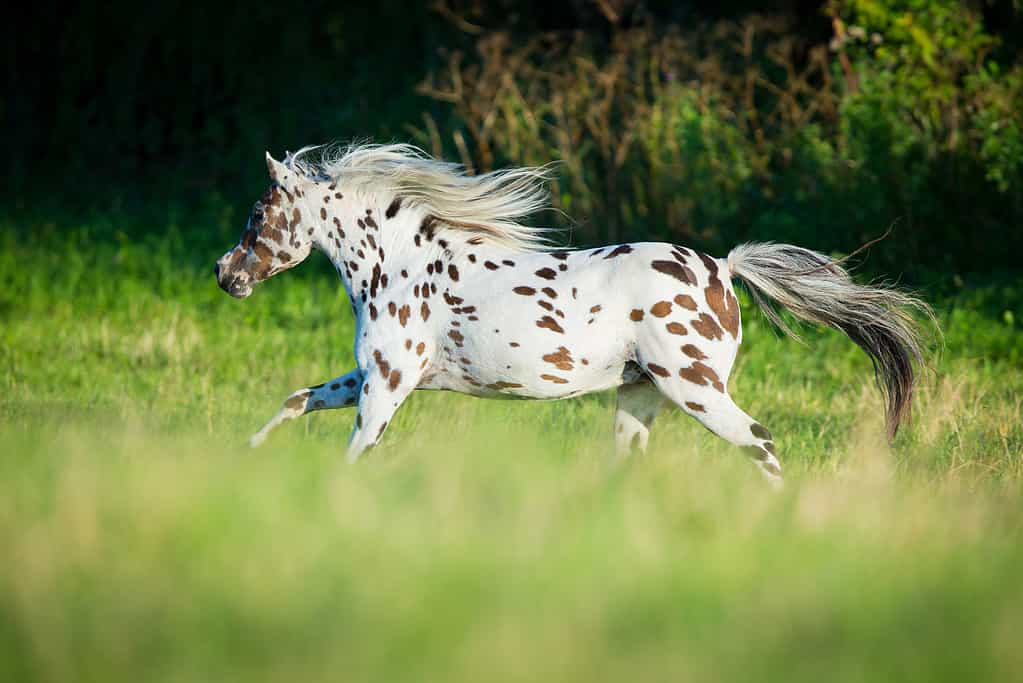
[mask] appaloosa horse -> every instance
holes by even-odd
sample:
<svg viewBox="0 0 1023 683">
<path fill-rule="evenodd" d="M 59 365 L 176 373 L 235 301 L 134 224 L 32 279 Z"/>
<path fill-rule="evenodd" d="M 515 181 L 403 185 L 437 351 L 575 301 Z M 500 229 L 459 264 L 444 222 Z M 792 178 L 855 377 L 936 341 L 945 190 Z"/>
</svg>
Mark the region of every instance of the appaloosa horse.
<svg viewBox="0 0 1023 683">
<path fill-rule="evenodd" d="M 631 243 L 579 250 L 545 250 L 544 231 L 518 221 L 546 205 L 547 169 L 521 168 L 471 176 L 408 145 L 361 145 L 309 162 L 311 147 L 278 162 L 266 155 L 272 186 L 254 208 L 238 244 L 216 263 L 219 286 L 236 298 L 247 298 L 255 284 L 301 263 L 314 248 L 327 254 L 339 273 L 356 317 L 355 369 L 328 382 L 296 391 L 251 441 L 256 446 L 280 423 L 312 411 L 358 405 L 347 456 L 352 461 L 380 439 L 396 410 L 414 389 L 444 389 L 484 397 L 561 399 L 617 387 L 615 438 L 618 449 L 645 448 L 651 423 L 667 399 L 721 437 L 748 450 L 769 480 L 780 480 L 780 468 L 770 432 L 733 402 L 726 385 L 742 336 L 739 311 L 730 279 L 741 278 L 771 319 L 789 332 L 762 296 L 775 300 L 800 318 L 841 329 L 871 357 L 886 404 L 888 432 L 892 437 L 909 410 L 914 380 L 913 362 L 921 359 L 920 337 L 909 312 L 927 307 L 918 300 L 889 287 L 857 285 L 835 261 L 810 250 L 783 244 L 743 244 L 721 259 L 668 243 Z"/>
</svg>

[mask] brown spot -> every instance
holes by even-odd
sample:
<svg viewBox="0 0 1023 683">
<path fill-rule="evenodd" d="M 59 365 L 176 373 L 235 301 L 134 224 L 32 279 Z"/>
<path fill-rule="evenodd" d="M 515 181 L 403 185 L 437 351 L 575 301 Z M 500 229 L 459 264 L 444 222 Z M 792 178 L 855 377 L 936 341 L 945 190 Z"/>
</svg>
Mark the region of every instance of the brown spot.
<svg viewBox="0 0 1023 683">
<path fill-rule="evenodd" d="M 382 376 L 386 378 L 390 372 L 390 366 L 379 350 L 374 350 L 373 355 L 374 359 L 377 364 Z"/>
<path fill-rule="evenodd" d="M 401 207 L 402 200 L 400 196 L 394 198 L 385 211 L 385 218 L 389 219 L 393 218 Z"/>
<path fill-rule="evenodd" d="M 700 335 L 708 339 L 713 340 L 721 339 L 723 336 L 723 332 L 720 326 L 710 316 L 705 313 L 701 313 L 698 320 L 691 321 L 691 325 Z"/>
<path fill-rule="evenodd" d="M 424 301 L 421 306 L 421 315 L 423 322 L 427 321 L 430 315 L 430 309 L 426 301 Z"/>
<path fill-rule="evenodd" d="M 697 305 L 694 299 L 690 295 L 679 294 L 674 297 L 675 304 L 690 311 L 696 310 Z"/>
<path fill-rule="evenodd" d="M 425 349 L 425 343 L 423 342 L 419 342 L 416 346 L 416 352 L 417 356 L 420 356 L 424 353 Z"/>
<path fill-rule="evenodd" d="M 450 264 L 448 267 L 448 272 L 449 276 L 453 281 L 457 282 L 459 279 L 459 272 L 454 264 Z"/>
<path fill-rule="evenodd" d="M 700 252 L 699 257 L 710 272 L 708 285 L 705 289 L 705 296 L 708 304 L 717 317 L 721 325 L 733 338 L 737 337 L 740 321 L 738 303 L 731 291 L 727 291 L 718 276 L 718 265 L 716 260 Z"/>
<path fill-rule="evenodd" d="M 371 249 L 377 249 L 377 245 L 374 238 L 371 234 L 367 234 L 367 240 Z"/>
<path fill-rule="evenodd" d="M 388 311 L 391 317 L 395 317 L 397 313 L 397 305 L 393 301 L 388 303 Z"/>
<path fill-rule="evenodd" d="M 699 360 L 707 359 L 707 357 L 699 348 L 692 344 L 687 344 L 681 347 L 681 351 L 686 355 L 694 359 Z"/>
<path fill-rule="evenodd" d="M 398 369 L 394 369 L 389 373 L 388 385 L 391 391 L 396 390 L 399 385 L 401 381 L 402 373 Z"/>
<path fill-rule="evenodd" d="M 685 403 L 686 407 L 695 412 L 707 412 L 704 406 L 698 403 L 687 401 Z"/>
<path fill-rule="evenodd" d="M 555 365 L 559 370 L 570 371 L 574 368 L 573 361 L 570 351 L 565 346 L 560 346 L 556 352 L 543 355 L 542 360 L 548 363 Z"/>
<path fill-rule="evenodd" d="M 560 260 L 564 260 L 568 258 L 568 252 L 564 251 L 556 251 L 554 252 L 550 252 L 549 255 L 556 259 Z"/>
<path fill-rule="evenodd" d="M 697 281 L 694 273 L 690 268 L 674 261 L 660 260 L 656 260 L 651 263 L 652 268 L 657 271 L 675 278 L 686 284 L 696 284 Z"/>
<path fill-rule="evenodd" d="M 548 311 L 553 311 L 554 307 L 551 303 L 544 300 L 540 300 L 536 302 L 538 305 Z"/>
<path fill-rule="evenodd" d="M 670 376 L 670 372 L 665 368 L 659 365 L 652 363 L 647 363 L 647 369 L 651 372 L 661 377 L 666 377 Z"/>
<path fill-rule="evenodd" d="M 412 344 L 412 340 L 410 339 L 406 339 L 405 344 L 406 351 L 407 350 L 411 350 Z"/>
<path fill-rule="evenodd" d="M 484 262 L 484 265 L 487 269 L 492 270 L 496 270 L 500 267 L 498 265 L 488 260 Z"/>
<path fill-rule="evenodd" d="M 371 302 L 368 307 L 371 320 L 376 320 L 378 316 L 378 311 L 374 304 Z"/>
<path fill-rule="evenodd" d="M 768 429 L 758 423 L 753 423 L 750 428 L 752 434 L 757 437 L 768 441 L 772 440 L 772 436 Z"/>
<path fill-rule="evenodd" d="M 489 384 L 485 386 L 490 389 L 499 391 L 501 390 L 515 388 L 521 388 L 523 385 L 516 383 L 507 382 L 501 381 Z"/>
<path fill-rule="evenodd" d="M 283 251 L 278 251 L 277 256 L 278 260 L 282 263 L 287 263 L 291 261 L 291 256 L 287 253 Z"/>
<path fill-rule="evenodd" d="M 606 260 L 614 258 L 620 255 L 631 253 L 633 249 L 629 244 L 624 244 L 617 247 L 603 258 Z M 590 255 L 593 256 L 600 252 L 599 251 Z"/>
<path fill-rule="evenodd" d="M 630 313 L 630 320 L 637 322 L 642 321 L 644 317 L 644 311 L 641 309 L 633 309 Z"/>
<path fill-rule="evenodd" d="M 311 392 L 304 392 L 291 397 L 285 402 L 285 407 L 292 410 L 300 410 L 304 408 L 306 404 L 306 401 L 311 394 Z"/>
<path fill-rule="evenodd" d="M 536 322 L 537 327 L 549 329 L 557 333 L 564 333 L 563 328 L 551 316 L 544 316 Z"/>
<path fill-rule="evenodd" d="M 408 320 L 411 314 L 411 310 L 409 304 L 403 304 L 398 310 L 398 314 L 399 322 L 402 327 L 405 327 Z"/>
<path fill-rule="evenodd" d="M 534 288 L 526 286 L 518 286 L 512 289 L 517 294 L 525 296 L 531 296 L 537 292 Z"/>
<path fill-rule="evenodd" d="M 662 318 L 670 314 L 671 310 L 671 303 L 666 301 L 660 301 L 653 305 L 650 313 L 657 317 Z"/>
<path fill-rule="evenodd" d="M 469 255 L 468 253 L 468 259 L 471 263 L 475 263 L 476 261 L 476 257 L 475 255 L 470 253 Z"/>
<path fill-rule="evenodd" d="M 542 290 L 544 294 L 546 294 L 549 298 L 554 299 L 558 297 L 556 291 L 549 287 L 544 287 Z"/>
<path fill-rule="evenodd" d="M 602 306 L 600 305 L 595 305 L 589 309 L 591 314 L 592 313 L 596 313 L 602 310 Z"/>
<path fill-rule="evenodd" d="M 510 267 L 514 267 L 515 263 L 513 261 L 506 259 L 502 259 L 502 264 Z"/>
<path fill-rule="evenodd" d="M 676 322 L 671 322 L 666 324 L 666 328 L 669 333 L 682 336 L 687 335 L 688 331 L 682 323 Z"/>
<path fill-rule="evenodd" d="M 540 378 L 554 383 L 561 384 L 568 384 L 569 380 L 557 376 L 546 374 L 541 374 Z"/>
<path fill-rule="evenodd" d="M 459 331 L 455 330 L 451 330 L 448 334 L 449 338 L 455 341 L 456 345 L 461 346 L 464 339 L 463 335 Z"/>
<path fill-rule="evenodd" d="M 709 383 L 719 392 L 724 392 L 724 387 L 715 371 L 711 368 L 701 362 L 697 361 L 692 364 L 689 368 L 684 368 L 680 369 L 679 374 L 681 378 L 701 386 L 705 386 Z"/>
<path fill-rule="evenodd" d="M 536 275 L 542 278 L 547 280 L 551 280 L 555 279 L 556 275 L 556 271 L 550 268 L 546 267 L 540 269 L 535 272 Z"/>
<path fill-rule="evenodd" d="M 327 217 L 327 213 L 325 208 L 321 207 L 320 210 L 320 215 L 321 219 L 325 220 Z"/>
</svg>

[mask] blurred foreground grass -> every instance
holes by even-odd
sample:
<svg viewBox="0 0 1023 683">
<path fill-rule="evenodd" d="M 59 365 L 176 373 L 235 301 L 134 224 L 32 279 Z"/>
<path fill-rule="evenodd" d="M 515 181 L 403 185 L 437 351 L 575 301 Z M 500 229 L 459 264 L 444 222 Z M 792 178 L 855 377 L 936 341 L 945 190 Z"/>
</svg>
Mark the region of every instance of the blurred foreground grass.
<svg viewBox="0 0 1023 683">
<path fill-rule="evenodd" d="M 1023 597 L 1018 576 L 1023 565 L 1023 355 L 1019 280 L 959 293 L 938 302 L 947 348 L 921 386 L 916 420 L 890 448 L 880 440 L 880 408 L 863 354 L 837 334 L 810 331 L 806 347 L 779 339 L 745 306 L 745 344 L 730 386 L 739 403 L 774 431 L 789 484 L 772 494 L 743 456 L 677 412 L 658 419 L 649 456 L 615 464 L 610 457 L 611 395 L 557 403 L 487 402 L 447 394 L 419 394 L 399 413 L 380 448 L 352 468 L 341 457 L 352 413 L 319 413 L 285 427 L 257 452 L 241 445 L 291 390 L 335 376 L 351 368 L 350 319 L 335 281 L 314 264 L 263 285 L 248 302 L 235 302 L 216 290 L 208 268 L 218 250 L 187 249 L 171 230 L 158 241 L 93 240 L 87 230 L 60 240 L 21 239 L 29 230 L 9 225 L 0 230 L 0 598 L 0 680 L 444 680 L 530 681 L 655 680 L 1009 680 L 1023 676 Z"/>
</svg>

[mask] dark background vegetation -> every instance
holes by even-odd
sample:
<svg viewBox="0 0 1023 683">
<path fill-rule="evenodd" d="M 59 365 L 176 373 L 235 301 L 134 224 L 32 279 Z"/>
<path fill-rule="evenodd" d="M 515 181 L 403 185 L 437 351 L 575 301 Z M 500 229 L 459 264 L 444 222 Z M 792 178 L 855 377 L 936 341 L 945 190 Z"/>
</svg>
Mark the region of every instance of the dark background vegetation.
<svg viewBox="0 0 1023 683">
<path fill-rule="evenodd" d="M 171 214 L 185 243 L 198 244 L 200 261 L 238 232 L 248 207 L 265 185 L 262 150 L 282 154 L 306 144 L 358 138 L 409 141 L 478 170 L 525 163 L 563 162 L 553 199 L 575 221 L 565 239 L 573 244 L 651 238 L 688 243 L 721 253 L 739 239 L 793 241 L 825 251 L 847 252 L 896 223 L 893 236 L 870 252 L 864 270 L 942 286 L 1017 272 L 1023 239 L 1023 8 L 1018 0 L 793 0 L 773 3 L 606 0 L 381 2 L 222 3 L 203 6 L 180 2 L 30 3 L 6 27 L 0 123 L 7 139 L 2 163 L 5 214 L 47 219 L 37 231 L 60 235 L 102 213 L 111 234 L 91 228 L 94 240 L 116 235 L 158 239 Z"/>
</svg>

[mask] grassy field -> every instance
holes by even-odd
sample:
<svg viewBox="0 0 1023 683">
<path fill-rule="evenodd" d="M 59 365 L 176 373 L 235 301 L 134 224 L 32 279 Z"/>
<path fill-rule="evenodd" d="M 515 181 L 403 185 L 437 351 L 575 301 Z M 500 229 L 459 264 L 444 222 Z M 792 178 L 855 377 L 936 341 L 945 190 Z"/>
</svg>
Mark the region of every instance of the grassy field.
<svg viewBox="0 0 1023 683">
<path fill-rule="evenodd" d="M 9 221 L 0 225 L 0 677 L 10 681 L 374 680 L 379 681 L 579 681 L 612 680 L 954 681 L 1023 679 L 1023 502 L 1023 279 L 1009 276 L 978 287 L 944 285 L 931 291 L 945 335 L 944 347 L 920 388 L 916 419 L 890 447 L 883 441 L 880 405 L 864 355 L 838 334 L 810 330 L 805 347 L 780 338 L 745 305 L 745 343 L 730 387 L 738 403 L 773 431 L 789 483 L 772 493 L 743 455 L 677 412 L 658 419 L 648 455 L 615 463 L 610 450 L 612 395 L 554 403 L 488 402 L 442 393 L 418 394 L 398 413 L 381 446 L 355 467 L 342 460 L 352 412 L 317 413 L 278 431 L 260 451 L 242 445 L 293 389 L 325 380 L 352 368 L 351 323 L 345 298 L 323 264 L 311 264 L 261 286 L 247 302 L 234 301 L 216 289 L 210 267 L 234 236 L 227 216 L 206 231 L 159 223 L 137 240 L 102 218 L 68 232 L 41 222 Z"/>
</svg>

